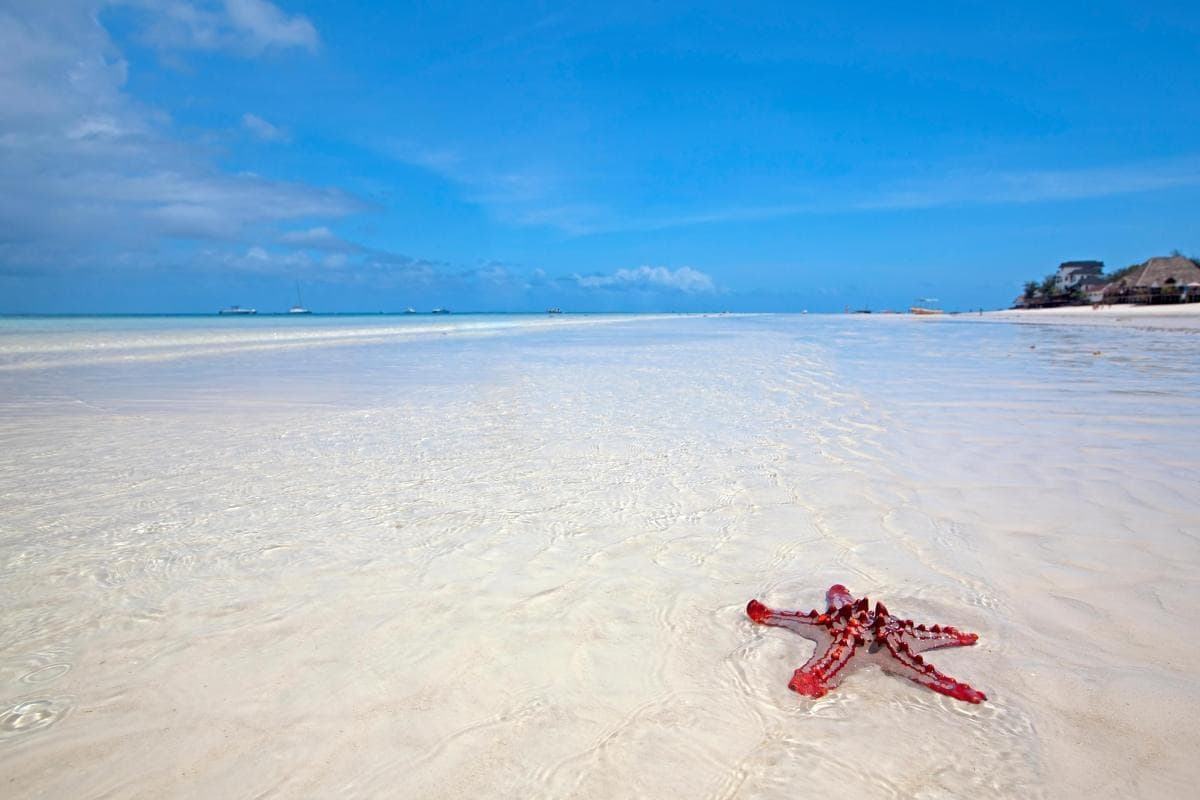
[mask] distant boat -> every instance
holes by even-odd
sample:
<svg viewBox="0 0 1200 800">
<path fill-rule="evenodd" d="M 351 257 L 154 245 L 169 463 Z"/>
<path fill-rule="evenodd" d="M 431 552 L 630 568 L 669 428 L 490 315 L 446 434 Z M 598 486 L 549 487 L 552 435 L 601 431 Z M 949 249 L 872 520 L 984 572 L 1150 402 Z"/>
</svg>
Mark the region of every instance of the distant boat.
<svg viewBox="0 0 1200 800">
<path fill-rule="evenodd" d="M 449 314 L 451 313 L 448 309 L 442 308 L 435 308 L 429 313 L 436 314 Z"/>
<path fill-rule="evenodd" d="M 404 313 L 407 314 L 415 314 L 418 312 L 412 307 L 408 307 L 405 311 Z"/>
<path fill-rule="evenodd" d="M 546 313 L 549 314 L 563 314 L 561 308 L 557 307 L 547 308 Z"/>
<path fill-rule="evenodd" d="M 245 308 L 235 305 L 221 310 L 218 313 L 222 315 L 253 315 L 257 313 L 255 308 Z"/>
<path fill-rule="evenodd" d="M 296 284 L 297 304 L 290 307 L 288 313 L 291 314 L 312 314 L 310 310 L 303 306 L 302 299 L 298 282 Z"/>
<path fill-rule="evenodd" d="M 940 315 L 944 313 L 942 309 L 937 308 L 933 305 L 940 301 L 936 298 L 917 298 L 915 302 L 918 304 L 909 308 L 909 313 L 916 315 Z"/>
</svg>

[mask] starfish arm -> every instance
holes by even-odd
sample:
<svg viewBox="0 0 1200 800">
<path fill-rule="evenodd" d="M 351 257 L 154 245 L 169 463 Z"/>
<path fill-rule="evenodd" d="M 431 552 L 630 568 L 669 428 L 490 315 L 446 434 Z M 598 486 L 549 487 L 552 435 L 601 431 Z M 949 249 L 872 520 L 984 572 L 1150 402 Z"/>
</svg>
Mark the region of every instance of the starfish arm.
<svg viewBox="0 0 1200 800">
<path fill-rule="evenodd" d="M 978 639 L 977 634 L 964 632 L 949 626 L 934 625 L 927 628 L 923 625 L 914 625 L 911 621 L 907 621 L 898 627 L 896 634 L 899 638 L 908 648 L 911 653 L 916 654 L 930 650 L 942 648 L 973 645 Z"/>
<path fill-rule="evenodd" d="M 827 592 L 826 597 L 827 604 L 830 610 L 829 613 L 839 609 L 844 606 L 852 604 L 854 599 L 845 586 L 841 584 L 833 584 Z"/>
<path fill-rule="evenodd" d="M 901 676 L 947 696 L 970 703 L 979 703 L 987 699 L 985 694 L 942 673 L 926 662 L 919 655 L 911 651 L 901 636 L 889 636 L 883 639 L 891 658 L 881 660 L 880 666 L 885 672 Z"/>
<path fill-rule="evenodd" d="M 802 695 L 818 699 L 840 683 L 842 671 L 850 662 L 857 648 L 863 641 L 855 625 L 840 630 L 825 649 L 818 648 L 817 652 L 801 667 L 795 671 L 788 687 Z"/>
<path fill-rule="evenodd" d="M 747 614 L 755 623 L 788 628 L 804 636 L 811 638 L 815 629 L 825 629 L 825 623 L 821 614 L 814 610 L 806 613 L 795 611 L 783 611 L 772 609 L 756 600 L 751 600 L 746 609 Z"/>
</svg>

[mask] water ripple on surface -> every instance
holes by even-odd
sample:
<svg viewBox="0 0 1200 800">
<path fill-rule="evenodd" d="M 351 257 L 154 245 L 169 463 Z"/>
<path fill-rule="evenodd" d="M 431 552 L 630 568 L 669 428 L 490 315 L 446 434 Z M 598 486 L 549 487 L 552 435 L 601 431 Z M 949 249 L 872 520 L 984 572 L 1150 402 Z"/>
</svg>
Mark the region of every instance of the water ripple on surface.
<svg viewBox="0 0 1200 800">
<path fill-rule="evenodd" d="M 21 682 L 31 684 L 39 684 L 48 683 L 58 679 L 70 671 L 72 665 L 64 663 L 57 663 L 48 665 L 34 670 L 23 675 L 18 678 Z"/>
<path fill-rule="evenodd" d="M 560 331 L 533 342 L 316 348 L 252 355 L 0 375 L 0 402 L 41 408 L 33 417 L 0 416 L 0 569 L 7 579 L 0 617 L 0 696 L 9 741 L 56 724 L 73 706 L 59 696 L 87 684 L 87 710 L 4 763 L 10 795 L 384 796 L 400 785 L 412 796 L 775 797 L 828 794 L 871 797 L 1037 797 L 1044 785 L 1081 797 L 1093 774 L 1125 784 L 1166 773 L 1169 785 L 1194 785 L 1184 754 L 1196 739 L 1192 640 L 1175 629 L 1196 613 L 1193 464 L 1200 343 L 1173 343 L 1152 361 L 1116 341 L 1101 347 L 1132 359 L 1087 383 L 1073 342 L 1053 344 L 1051 332 L 807 319 L 720 323 L 701 338 L 682 321 L 670 337 Z M 980 646 L 937 654 L 932 662 L 990 694 L 984 707 L 968 707 L 870 667 L 849 676 L 837 691 L 814 703 L 786 689 L 789 676 L 814 650 L 808 640 L 751 624 L 743 610 L 751 595 L 785 608 L 815 608 L 832 582 L 886 602 L 897 614 L 978 631 Z M 87 402 L 89 414 L 54 408 L 68 396 Z"/>
<path fill-rule="evenodd" d="M 22 701 L 0 712 L 0 744 L 36 733 L 49 728 L 64 719 L 74 707 L 74 699 L 67 697 L 57 698 L 36 698 Z"/>
</svg>

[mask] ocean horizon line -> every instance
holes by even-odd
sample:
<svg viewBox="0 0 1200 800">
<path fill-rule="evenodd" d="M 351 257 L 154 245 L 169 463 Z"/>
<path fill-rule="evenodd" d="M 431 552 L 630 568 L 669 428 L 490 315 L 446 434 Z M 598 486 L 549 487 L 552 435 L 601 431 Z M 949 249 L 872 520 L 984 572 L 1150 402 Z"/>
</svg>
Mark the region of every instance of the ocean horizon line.
<svg viewBox="0 0 1200 800">
<path fill-rule="evenodd" d="M 624 311 L 600 310 L 558 310 L 552 311 L 544 310 L 517 310 L 495 311 L 479 310 L 438 312 L 428 311 L 313 311 L 302 313 L 284 311 L 254 311 L 250 313 L 223 313 L 219 311 L 174 312 L 0 312 L 0 318 L 34 318 L 127 317 L 190 318 L 225 317 L 236 318 L 259 317 L 279 317 L 299 319 L 316 317 L 379 316 L 419 317 L 436 316 L 526 316 L 569 315 L 608 315 L 639 316 L 667 314 L 685 316 L 724 314 L 797 314 L 810 313 L 805 310 L 789 311 L 746 310 L 733 311 L 728 309 L 696 311 L 656 310 Z M 842 313 L 838 312 L 812 312 L 817 313 Z"/>
</svg>

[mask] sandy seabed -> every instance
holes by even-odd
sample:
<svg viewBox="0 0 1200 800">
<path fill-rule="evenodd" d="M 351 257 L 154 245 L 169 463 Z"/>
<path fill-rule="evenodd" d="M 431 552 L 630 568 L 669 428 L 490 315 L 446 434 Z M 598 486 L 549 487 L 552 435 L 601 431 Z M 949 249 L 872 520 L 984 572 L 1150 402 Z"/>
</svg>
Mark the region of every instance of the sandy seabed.
<svg viewBox="0 0 1200 800">
<path fill-rule="evenodd" d="M 809 315 L 667 319 L 396 338 L 374 335 L 225 352 L 193 342 L 154 359 L 135 348 L 43 361 L 28 336 L 0 362 L 0 789 L 4 797 L 536 797 L 1187 798 L 1200 782 L 1200 640 L 1192 633 L 1200 616 L 1200 337 L 1190 330 Z M 872 668 L 851 673 L 838 690 L 815 702 L 785 688 L 814 646 L 786 630 L 753 626 L 743 611 L 751 596 L 783 609 L 817 607 L 832 582 L 884 601 L 894 614 L 980 633 L 977 646 L 928 654 L 932 664 L 988 693 L 988 703 L 968 706 Z"/>
</svg>

